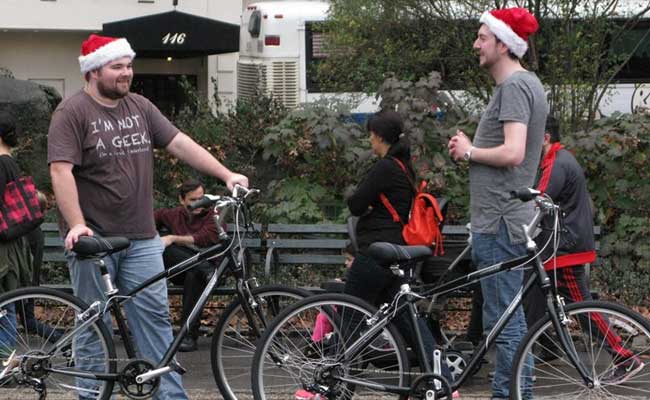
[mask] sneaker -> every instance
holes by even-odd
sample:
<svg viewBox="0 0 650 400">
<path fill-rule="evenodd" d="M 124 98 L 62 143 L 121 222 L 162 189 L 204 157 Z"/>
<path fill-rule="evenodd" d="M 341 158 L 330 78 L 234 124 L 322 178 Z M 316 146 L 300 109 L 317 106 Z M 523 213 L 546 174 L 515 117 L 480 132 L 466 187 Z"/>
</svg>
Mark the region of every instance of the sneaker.
<svg viewBox="0 0 650 400">
<path fill-rule="evenodd" d="M 181 352 L 190 352 L 195 351 L 198 349 L 197 340 L 191 337 L 187 336 L 182 339 L 178 349 Z"/>
<path fill-rule="evenodd" d="M 614 385 L 624 383 L 640 372 L 644 368 L 644 364 L 637 356 L 632 356 L 616 365 L 605 374 L 601 379 L 601 384 Z"/>
<path fill-rule="evenodd" d="M 320 394 L 311 392 L 307 390 L 304 389 L 300 389 L 295 392 L 294 399 L 297 400 L 326 400 L 328 399 L 324 396 Z"/>
</svg>

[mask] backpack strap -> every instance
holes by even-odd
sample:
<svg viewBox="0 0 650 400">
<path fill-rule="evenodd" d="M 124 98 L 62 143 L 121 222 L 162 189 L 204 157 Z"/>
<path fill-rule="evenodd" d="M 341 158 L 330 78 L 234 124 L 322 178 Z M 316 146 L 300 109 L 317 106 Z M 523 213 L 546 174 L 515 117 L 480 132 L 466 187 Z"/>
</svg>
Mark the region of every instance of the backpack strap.
<svg viewBox="0 0 650 400">
<path fill-rule="evenodd" d="M 380 200 L 390 214 L 394 222 L 399 222 L 403 226 L 405 225 L 395 208 L 392 205 L 384 193 L 380 193 Z M 402 170 L 406 176 L 415 194 L 417 194 L 418 190 L 410 176 L 404 163 L 399 159 L 395 157 L 391 157 L 398 165 Z"/>
<path fill-rule="evenodd" d="M 398 222 L 402 225 L 405 225 L 404 224 L 396 210 L 392 205 L 384 193 L 380 193 L 380 199 L 382 203 L 391 215 L 394 222 Z"/>
</svg>

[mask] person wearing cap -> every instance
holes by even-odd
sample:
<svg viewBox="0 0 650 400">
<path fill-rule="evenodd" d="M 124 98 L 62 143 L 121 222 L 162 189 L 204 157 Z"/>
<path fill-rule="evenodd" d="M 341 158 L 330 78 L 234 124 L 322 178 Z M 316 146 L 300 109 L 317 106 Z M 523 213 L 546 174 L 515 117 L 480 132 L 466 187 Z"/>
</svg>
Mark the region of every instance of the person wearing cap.
<svg viewBox="0 0 650 400">
<path fill-rule="evenodd" d="M 521 226 L 530 222 L 533 216 L 533 204 L 510 199 L 509 191 L 533 186 L 541 153 L 548 107 L 543 86 L 537 76 L 523 67 L 520 61 L 528 49 L 528 37 L 538 31 L 538 22 L 532 14 L 523 8 L 507 8 L 485 12 L 480 18 L 480 27 L 473 47 L 478 53 L 480 67 L 484 68 L 494 80 L 495 86 L 489 103 L 482 116 L 473 140 L 460 130 L 449 140 L 448 149 L 453 160 L 469 162 L 470 202 L 473 262 L 479 269 L 526 254 L 525 239 Z M 496 340 L 495 374 L 492 386 L 492 398 L 509 398 L 509 391 L 512 359 L 520 341 L 527 331 L 524 310 L 520 306 Z M 484 330 L 489 331 L 502 315 L 522 285 L 523 271 L 514 269 L 482 280 Z"/>
<path fill-rule="evenodd" d="M 81 235 L 124 236 L 131 239 L 131 247 L 104 259 L 112 279 L 121 291 L 127 292 L 152 276 L 164 270 L 162 257 L 163 245 L 156 231 L 153 214 L 153 148 L 162 148 L 201 172 L 219 178 L 231 189 L 237 184 L 248 186 L 248 180 L 245 176 L 232 172 L 175 126 L 145 97 L 130 92 L 135 54 L 127 40 L 92 34 L 82 45 L 78 63 L 86 82 L 82 90 L 61 102 L 53 114 L 48 133 L 48 161 L 66 249 L 66 255 L 75 294 L 88 304 L 104 298 L 99 272 L 89 261 L 77 258 L 71 249 Z M 156 363 L 160 361 L 173 338 L 169 315 L 166 283 L 161 281 L 141 292 L 131 301 L 126 303 L 126 311 L 131 332 L 135 340 L 139 357 Z M 160 388 L 155 395 L 156 399 L 187 399 L 178 372 L 161 375 Z M 93 337 L 80 337 L 76 343 L 76 361 L 80 366 L 92 359 L 94 348 Z M 81 398 L 92 396 L 92 387 L 100 382 L 80 379 L 78 392 Z M 108 315 L 105 321 L 110 328 L 111 321 Z"/>
</svg>

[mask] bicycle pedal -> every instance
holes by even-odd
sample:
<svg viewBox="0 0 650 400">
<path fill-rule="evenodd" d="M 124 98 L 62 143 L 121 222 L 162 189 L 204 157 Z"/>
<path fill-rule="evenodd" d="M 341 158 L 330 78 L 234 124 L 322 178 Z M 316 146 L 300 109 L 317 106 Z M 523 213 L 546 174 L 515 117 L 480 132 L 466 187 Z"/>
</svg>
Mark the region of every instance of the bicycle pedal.
<svg viewBox="0 0 650 400">
<path fill-rule="evenodd" d="M 175 360 L 174 359 L 170 365 L 171 368 L 180 375 L 183 375 L 188 371 L 183 367 Z"/>
</svg>

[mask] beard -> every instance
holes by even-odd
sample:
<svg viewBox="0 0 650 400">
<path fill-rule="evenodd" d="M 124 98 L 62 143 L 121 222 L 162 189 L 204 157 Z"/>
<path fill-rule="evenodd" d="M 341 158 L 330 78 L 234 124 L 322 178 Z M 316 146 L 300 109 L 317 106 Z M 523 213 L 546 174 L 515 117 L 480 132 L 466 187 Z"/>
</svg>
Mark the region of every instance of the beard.
<svg viewBox="0 0 650 400">
<path fill-rule="evenodd" d="M 97 83 L 97 88 L 100 95 L 104 97 L 108 98 L 112 100 L 116 100 L 120 99 L 124 97 L 129 93 L 130 87 L 130 79 L 128 83 L 126 90 L 120 90 L 117 81 L 115 87 L 111 88 L 106 85 L 100 80 Z"/>
</svg>

